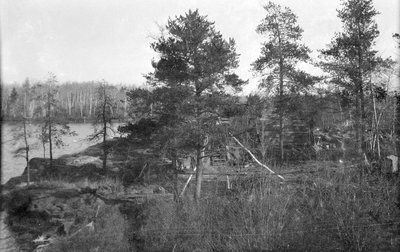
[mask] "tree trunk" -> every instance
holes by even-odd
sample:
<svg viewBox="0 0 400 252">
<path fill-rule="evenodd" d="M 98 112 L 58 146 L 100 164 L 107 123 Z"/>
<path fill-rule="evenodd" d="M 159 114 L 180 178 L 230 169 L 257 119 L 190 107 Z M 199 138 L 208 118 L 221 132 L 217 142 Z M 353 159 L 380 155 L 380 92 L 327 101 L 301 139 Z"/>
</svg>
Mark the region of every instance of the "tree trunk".
<svg viewBox="0 0 400 252">
<path fill-rule="evenodd" d="M 366 150 L 365 145 L 365 138 L 364 133 L 365 125 L 365 107 L 363 81 L 363 68 L 362 68 L 364 60 L 361 45 L 358 45 L 357 51 L 358 55 L 357 78 L 357 83 L 356 83 L 358 91 L 359 96 L 360 108 L 359 114 L 360 118 L 360 123 L 359 127 L 360 133 L 360 147 L 359 151 L 361 155 L 365 154 Z M 358 24 L 358 40 L 360 41 L 362 40 L 360 24 Z"/>
<path fill-rule="evenodd" d="M 46 158 L 45 154 L 46 152 L 45 143 L 43 140 L 42 142 L 43 156 L 44 160 Z"/>
<path fill-rule="evenodd" d="M 92 112 L 94 118 L 95 116 L 96 118 L 96 111 L 98 104 L 98 100 L 96 99 L 94 99 L 93 110 L 93 114 Z"/>
<path fill-rule="evenodd" d="M 52 127 L 51 110 L 51 102 L 50 95 L 50 91 L 49 89 L 48 96 L 48 104 L 47 109 L 48 115 L 48 130 L 49 150 L 50 165 L 50 169 L 52 169 L 53 154 L 52 151 Z M 49 88 L 50 90 L 50 87 Z"/>
<path fill-rule="evenodd" d="M 361 134 L 361 139 L 360 137 L 361 145 L 361 150 L 363 154 L 366 153 L 366 149 L 365 134 L 365 125 L 366 121 L 365 108 L 365 100 L 363 86 L 361 80 L 360 91 L 360 105 L 361 123 L 361 128 L 360 126 Z"/>
<path fill-rule="evenodd" d="M 90 119 L 92 115 L 92 110 L 93 104 L 92 106 L 93 103 L 91 93 L 89 93 L 88 97 L 89 95 L 89 106 L 88 115 Z"/>
<path fill-rule="evenodd" d="M 107 104 L 106 93 L 106 88 L 104 85 L 103 90 L 103 98 L 104 98 L 102 111 L 103 129 L 103 168 L 105 171 L 106 167 L 108 150 L 106 145 L 107 127 L 106 108 Z"/>
<path fill-rule="evenodd" d="M 357 151 L 360 155 L 362 153 L 362 149 L 361 134 L 362 134 L 361 129 L 361 125 L 360 119 L 361 121 L 360 110 L 359 92 L 358 85 L 356 88 L 356 92 L 355 97 L 356 95 L 356 99 L 355 108 L 356 106 L 355 115 L 355 127 L 356 139 Z"/>
<path fill-rule="evenodd" d="M 376 147 L 377 154 L 379 159 L 381 158 L 380 148 L 379 137 L 379 131 L 377 111 L 375 95 L 372 83 L 371 76 L 369 82 L 370 90 L 370 94 L 373 106 L 373 121 L 372 126 L 373 130 L 372 141 L 372 151 L 374 152 Z"/>
<path fill-rule="evenodd" d="M 25 149 L 25 158 L 27 165 L 27 184 L 29 187 L 30 183 L 30 172 L 29 155 L 29 147 L 27 139 L 26 122 L 24 117 L 23 122 L 24 135 Z"/>
<path fill-rule="evenodd" d="M 279 110 L 279 134 L 280 152 L 280 164 L 282 165 L 284 158 L 284 148 L 283 129 L 283 59 L 281 56 L 279 64 L 279 104 L 278 102 Z"/>
<path fill-rule="evenodd" d="M 26 107 L 27 100 L 26 102 L 27 98 L 26 92 L 28 91 L 25 91 L 24 101 L 23 108 L 23 127 L 24 133 L 25 151 L 25 157 L 27 165 L 27 184 L 29 187 L 30 183 L 30 172 L 29 155 L 29 146 L 27 138 L 26 121 L 26 115 L 27 105 Z"/>
<path fill-rule="evenodd" d="M 206 135 L 203 140 L 198 141 L 201 143 L 199 147 L 197 148 L 196 152 L 197 156 L 196 169 L 196 189 L 195 198 L 196 202 L 199 202 L 201 195 L 202 175 L 204 167 L 205 150 L 208 143 L 208 135 Z"/>
<path fill-rule="evenodd" d="M 201 148 L 198 148 L 196 152 L 197 156 L 196 161 L 196 184 L 195 199 L 197 203 L 199 202 L 201 195 L 202 177 L 203 170 L 202 159 L 202 152 Z"/>
<path fill-rule="evenodd" d="M 80 116 L 81 120 L 83 117 L 84 101 L 82 92 L 83 91 L 79 92 L 79 102 Z"/>
<path fill-rule="evenodd" d="M 68 115 L 71 116 L 72 110 L 72 93 L 67 93 L 67 101 Z"/>
<path fill-rule="evenodd" d="M 396 118 L 395 122 L 396 134 L 396 146 L 397 156 L 400 157 L 400 93 L 397 93 L 396 96 Z"/>
<path fill-rule="evenodd" d="M 125 95 L 124 102 L 124 107 L 123 118 L 125 119 L 127 116 L 127 106 L 128 104 L 127 99 L 127 95 Z"/>
<path fill-rule="evenodd" d="M 172 168 L 174 176 L 173 178 L 174 192 L 174 197 L 175 201 L 178 201 L 179 197 L 178 177 L 178 155 L 176 147 L 177 145 L 177 139 L 175 136 L 173 139 L 173 147 L 171 155 L 172 161 Z"/>
<path fill-rule="evenodd" d="M 196 148 L 196 189 L 194 197 L 196 202 L 199 203 L 199 202 L 201 195 L 201 189 L 202 179 L 203 167 L 201 163 L 201 158 L 202 142 L 200 136 L 198 140 L 197 138 L 197 142 L 198 146 Z M 200 115 L 200 109 L 198 103 L 196 103 L 195 111 L 196 119 L 197 124 L 198 128 L 201 128 Z M 195 94 L 196 98 L 200 98 L 201 94 L 200 88 L 200 84 L 197 82 L 195 82 Z M 151 115 L 153 108 L 151 103 L 151 105 Z"/>
</svg>

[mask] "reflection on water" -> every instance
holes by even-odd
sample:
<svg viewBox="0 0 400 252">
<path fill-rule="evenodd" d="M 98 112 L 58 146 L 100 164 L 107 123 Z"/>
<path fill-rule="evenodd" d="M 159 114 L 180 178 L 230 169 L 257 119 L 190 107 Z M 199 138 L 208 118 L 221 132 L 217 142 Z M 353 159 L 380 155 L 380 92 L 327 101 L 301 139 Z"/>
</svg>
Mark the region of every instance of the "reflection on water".
<svg viewBox="0 0 400 252">
<path fill-rule="evenodd" d="M 22 173 L 26 165 L 24 157 L 14 157 L 13 152 L 19 147 L 23 147 L 22 138 L 20 143 L 15 143 L 12 139 L 12 130 L 14 126 L 10 124 L 4 124 L 2 127 L 2 158 L 1 162 L 2 170 L 2 179 L 1 183 L 3 184 L 8 181 L 11 177 L 18 176 Z M 59 148 L 54 148 L 53 153 L 54 158 L 67 154 L 75 153 L 83 150 L 94 143 L 86 140 L 87 136 L 93 133 L 93 125 L 89 123 L 75 123 L 73 124 L 69 124 L 72 130 L 79 134 L 76 136 L 64 136 L 63 140 L 66 144 L 66 146 Z M 43 157 L 43 151 L 42 146 L 38 144 L 38 140 L 33 137 L 29 140 L 31 147 L 36 142 L 37 147 L 30 149 L 29 158 L 38 157 Z M 48 157 L 48 146 L 46 146 L 46 157 Z M 113 124 L 113 126 L 116 130 L 119 124 Z M 38 126 L 31 126 L 31 129 L 35 130 Z"/>
</svg>

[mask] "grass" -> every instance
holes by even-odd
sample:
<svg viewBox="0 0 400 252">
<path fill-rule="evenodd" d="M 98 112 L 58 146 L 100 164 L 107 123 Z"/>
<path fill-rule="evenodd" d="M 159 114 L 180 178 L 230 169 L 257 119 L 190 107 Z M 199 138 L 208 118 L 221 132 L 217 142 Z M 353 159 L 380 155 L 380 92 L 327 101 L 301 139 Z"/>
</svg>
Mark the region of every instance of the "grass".
<svg viewBox="0 0 400 252">
<path fill-rule="evenodd" d="M 334 251 L 378 251 L 399 249 L 398 235 L 399 209 L 396 205 L 398 192 L 395 180 L 388 180 L 384 177 L 361 174 L 357 168 L 340 173 L 326 173 L 305 177 L 295 183 L 281 183 L 269 177 L 247 177 L 236 181 L 236 191 L 226 196 L 211 196 L 205 199 L 198 205 L 187 200 L 182 203 L 165 203 L 152 206 L 148 211 L 147 221 L 141 230 L 141 235 L 146 244 L 145 251 L 173 250 L 178 251 L 191 251 L 197 249 L 208 251 Z"/>
<path fill-rule="evenodd" d="M 232 181 L 233 189 L 223 194 L 205 193 L 200 203 L 196 204 L 190 197 L 184 197 L 181 202 L 159 200 L 146 202 L 141 205 L 122 206 L 123 210 L 116 207 L 107 206 L 101 210 L 93 232 L 84 231 L 72 237 L 60 238 L 55 245 L 49 247 L 49 251 L 209 251 L 399 251 L 400 241 L 398 233 L 400 225 L 400 210 L 397 204 L 399 195 L 399 182 L 397 178 L 365 173 L 363 167 L 343 165 L 342 169 L 331 169 L 334 163 L 316 162 L 311 164 L 305 163 L 301 173 L 287 177 L 287 182 L 281 183 L 276 177 L 260 174 L 238 178 Z M 114 178 L 107 178 L 96 182 L 85 180 L 69 183 L 57 180 L 39 182 L 40 186 L 61 186 L 71 188 L 91 187 L 96 188 L 107 187 L 114 193 L 120 193 L 125 189 L 121 180 Z M 93 211 L 87 214 L 93 217 Z"/>
<path fill-rule="evenodd" d="M 94 223 L 94 227 L 92 231 L 90 228 L 83 228 L 80 232 L 76 232 L 69 236 L 60 238 L 53 244 L 47 247 L 46 251 L 74 252 L 93 251 L 106 251 L 104 252 L 113 251 L 131 251 L 126 234 L 127 226 L 127 222 L 124 216 L 119 211 L 117 207 L 107 206 L 101 210 L 98 217 Z"/>
<path fill-rule="evenodd" d="M 88 187 L 93 188 L 107 188 L 110 194 L 118 194 L 124 192 L 124 188 L 123 184 L 119 178 L 113 177 L 105 177 L 97 181 L 93 181 L 86 179 L 79 180 L 71 182 L 68 182 L 60 178 L 51 178 L 32 183 L 27 189 L 33 188 L 38 189 L 53 188 L 76 189 L 84 188 Z"/>
</svg>

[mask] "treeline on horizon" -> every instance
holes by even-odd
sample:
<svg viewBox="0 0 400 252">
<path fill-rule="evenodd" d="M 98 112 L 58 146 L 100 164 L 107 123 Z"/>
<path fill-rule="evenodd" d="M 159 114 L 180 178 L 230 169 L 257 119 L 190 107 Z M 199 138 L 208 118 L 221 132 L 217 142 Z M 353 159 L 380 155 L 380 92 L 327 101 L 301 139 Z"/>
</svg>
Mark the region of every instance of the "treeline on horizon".
<svg viewBox="0 0 400 252">
<path fill-rule="evenodd" d="M 57 101 L 57 105 L 55 108 L 57 115 L 71 122 L 85 122 L 95 119 L 95 112 L 98 106 L 97 90 L 101 82 L 91 81 L 85 82 L 69 82 L 59 83 L 54 87 L 55 91 L 55 98 Z M 21 120 L 21 114 L 12 108 L 20 106 L 25 102 L 26 110 L 26 117 L 32 119 L 33 121 L 43 119 L 46 115 L 46 110 L 44 106 L 45 102 L 43 98 L 47 91 L 47 83 L 38 81 L 32 83 L 27 77 L 24 83 L 18 83 L 3 85 L 2 88 L 1 112 L 3 121 L 15 122 Z M 127 106 L 128 104 L 126 94 L 128 87 L 123 85 L 109 85 L 108 92 L 115 102 L 110 111 L 114 120 L 123 120 L 127 115 Z"/>
</svg>

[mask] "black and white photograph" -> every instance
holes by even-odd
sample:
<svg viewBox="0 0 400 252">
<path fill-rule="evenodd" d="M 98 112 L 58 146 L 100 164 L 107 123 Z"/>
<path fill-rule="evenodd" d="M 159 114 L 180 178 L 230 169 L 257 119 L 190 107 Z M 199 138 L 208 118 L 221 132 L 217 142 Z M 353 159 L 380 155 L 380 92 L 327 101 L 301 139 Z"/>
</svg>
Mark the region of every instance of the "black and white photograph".
<svg viewBox="0 0 400 252">
<path fill-rule="evenodd" d="M 0 0 L 1 167 L 0 178 L 0 251 L 67 252 L 191 252 L 400 251 L 400 2 L 396 0 L 66 0 Z"/>
</svg>

